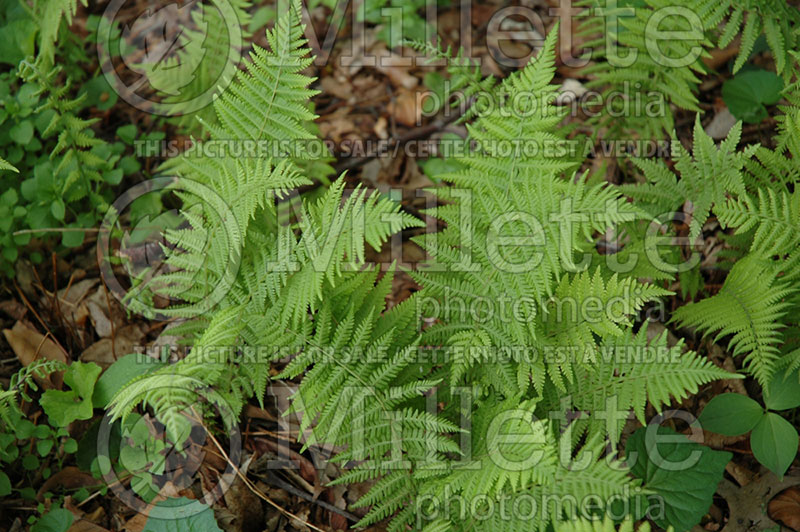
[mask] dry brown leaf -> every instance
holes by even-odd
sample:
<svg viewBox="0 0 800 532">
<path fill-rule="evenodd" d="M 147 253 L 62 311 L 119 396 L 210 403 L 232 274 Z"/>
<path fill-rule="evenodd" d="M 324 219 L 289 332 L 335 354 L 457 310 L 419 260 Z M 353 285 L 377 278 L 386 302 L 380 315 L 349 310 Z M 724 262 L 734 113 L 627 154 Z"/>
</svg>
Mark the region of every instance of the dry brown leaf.
<svg viewBox="0 0 800 532">
<path fill-rule="evenodd" d="M 97 480 L 90 474 L 84 472 L 74 466 L 67 466 L 51 476 L 43 483 L 37 494 L 37 499 L 41 501 L 44 493 L 48 491 L 52 491 L 54 487 L 63 487 L 70 490 L 88 486 L 93 486 L 97 484 Z"/>
<path fill-rule="evenodd" d="M 231 530 L 244 532 L 257 529 L 263 521 L 264 515 L 260 500 L 242 480 L 237 474 L 230 486 L 225 492 L 223 497 L 228 510 L 232 513 L 234 517 Z"/>
<path fill-rule="evenodd" d="M 377 137 L 384 140 L 388 138 L 389 135 L 387 131 L 388 122 L 384 116 L 380 116 L 376 122 L 373 128 L 373 132 L 375 133 Z"/>
<path fill-rule="evenodd" d="M 84 279 L 61 289 L 57 293 L 58 299 L 57 306 L 65 317 L 74 324 L 82 324 L 88 316 L 88 311 L 85 305 L 81 304 L 88 294 L 91 289 L 98 284 L 99 279 Z M 48 307 L 54 304 L 51 294 L 41 297 L 41 304 Z"/>
<path fill-rule="evenodd" d="M 777 495 L 769 502 L 768 509 L 769 516 L 775 521 L 780 522 L 785 526 L 794 530 L 800 532 L 800 488 L 795 486 L 787 489 Z"/>
<path fill-rule="evenodd" d="M 356 130 L 352 117 L 352 108 L 346 107 L 338 110 L 331 114 L 326 116 L 325 119 L 319 122 L 320 134 L 325 138 L 330 139 L 337 143 L 341 142 L 343 136 Z"/>
<path fill-rule="evenodd" d="M 117 329 L 122 328 L 127 322 L 127 317 L 124 311 L 113 296 L 108 293 L 104 286 L 100 285 L 90 296 L 86 297 L 84 302 L 87 306 L 92 323 L 97 333 L 101 338 L 111 336 L 112 326 Z M 109 304 L 111 307 L 109 311 Z"/>
<path fill-rule="evenodd" d="M 87 306 L 92 324 L 94 326 L 95 330 L 99 337 L 104 338 L 111 336 L 112 332 L 112 324 L 108 317 L 100 305 L 93 301 L 88 301 Z"/>
<path fill-rule="evenodd" d="M 80 518 L 75 520 L 67 532 L 108 532 L 108 529 L 100 526 L 84 518 Z"/>
<path fill-rule="evenodd" d="M 424 92 L 412 91 L 401 87 L 398 91 L 393 101 L 389 103 L 388 110 L 394 117 L 397 122 L 408 127 L 412 127 L 420 124 L 424 100 L 428 94 Z"/>
<path fill-rule="evenodd" d="M 354 95 L 353 87 L 350 84 L 347 79 L 343 77 L 339 78 L 336 78 L 332 76 L 324 76 L 320 83 L 323 91 L 345 101 L 353 99 Z"/>
<path fill-rule="evenodd" d="M 68 363 L 69 357 L 65 350 L 49 337 L 44 336 L 34 329 L 21 321 L 17 321 L 11 329 L 4 329 L 3 333 L 7 341 L 23 366 L 27 366 L 39 359 L 46 359 Z M 36 377 L 37 381 L 44 387 L 59 387 L 61 383 L 61 377 L 53 374 L 53 378 L 41 379 Z"/>
<path fill-rule="evenodd" d="M 401 87 L 407 89 L 412 89 L 418 85 L 419 79 L 410 73 L 409 71 L 413 66 L 412 58 L 401 56 L 392 52 L 387 49 L 384 43 L 379 43 L 369 51 L 376 57 L 376 66 L 377 70 L 386 75 L 394 87 Z"/>
<path fill-rule="evenodd" d="M 0 311 L 15 320 L 21 320 L 24 316 L 27 310 L 24 305 L 15 300 L 8 300 L 0 302 Z"/>
<path fill-rule="evenodd" d="M 718 49 L 710 50 L 710 56 L 702 59 L 706 66 L 710 67 L 712 70 L 716 70 L 727 63 L 731 59 L 738 55 L 740 46 L 740 39 L 736 38 L 729 46 L 722 50 Z"/>
<path fill-rule="evenodd" d="M 145 334 L 137 324 L 132 324 L 123 327 L 115 332 L 114 336 L 113 347 L 111 338 L 104 338 L 89 346 L 79 357 L 82 362 L 95 362 L 104 369 L 108 367 L 123 356 L 134 352 L 134 348 L 140 345 Z"/>
</svg>

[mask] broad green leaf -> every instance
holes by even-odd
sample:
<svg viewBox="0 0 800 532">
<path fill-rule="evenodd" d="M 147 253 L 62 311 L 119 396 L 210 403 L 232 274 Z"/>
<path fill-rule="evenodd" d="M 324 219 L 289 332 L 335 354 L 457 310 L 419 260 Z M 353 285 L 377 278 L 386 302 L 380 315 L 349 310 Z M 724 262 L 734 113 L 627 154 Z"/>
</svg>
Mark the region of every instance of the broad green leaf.
<svg viewBox="0 0 800 532">
<path fill-rule="evenodd" d="M 148 464 L 148 458 L 146 450 L 142 448 L 125 445 L 120 450 L 120 462 L 128 471 L 137 472 L 143 469 Z"/>
<path fill-rule="evenodd" d="M 784 474 L 796 456 L 798 448 L 798 434 L 794 427 L 780 415 L 769 411 L 756 426 L 751 433 L 750 441 L 753 454 L 758 461 L 782 479 Z"/>
<path fill-rule="evenodd" d="M 74 391 L 46 390 L 39 402 L 52 423 L 58 426 L 65 426 L 74 421 L 80 419 L 90 419 L 92 416 L 92 406 L 90 402 L 82 401 Z"/>
<path fill-rule="evenodd" d="M 781 370 L 776 372 L 764 392 L 764 398 L 767 408 L 778 411 L 791 409 L 800 406 L 800 376 L 796 370 L 787 375 L 786 370 Z"/>
<path fill-rule="evenodd" d="M 18 196 L 16 191 L 14 188 L 10 188 L 4 192 L 0 197 L 0 204 L 10 206 L 12 206 L 16 204 L 18 200 Z"/>
<path fill-rule="evenodd" d="M 63 200 L 59 199 L 55 199 L 51 205 L 51 212 L 56 220 L 63 221 L 65 216 L 66 209 Z"/>
<path fill-rule="evenodd" d="M 52 510 L 40 518 L 30 529 L 31 532 L 66 532 L 72 525 L 74 518 L 72 513 L 65 509 L 58 508 Z"/>
<path fill-rule="evenodd" d="M 685 436 L 665 427 L 651 427 L 648 435 L 648 427 L 639 429 L 630 436 L 626 445 L 626 453 L 631 466 L 631 474 L 643 480 L 643 486 L 662 498 L 665 507 L 663 518 L 654 518 L 655 523 L 666 529 L 671 526 L 680 531 L 688 530 L 698 523 L 710 506 L 717 486 L 722 477 L 725 466 L 732 457 L 732 453 L 713 450 L 705 446 L 692 442 Z"/>
<path fill-rule="evenodd" d="M 4 497 L 10 494 L 12 489 L 10 480 L 6 473 L 0 471 L 0 497 Z"/>
<path fill-rule="evenodd" d="M 764 409 L 755 401 L 743 395 L 735 393 L 726 393 L 714 397 L 705 407 L 698 420 L 702 428 L 706 430 L 728 436 L 735 436 L 747 433 L 757 424 L 764 414 Z"/>
<path fill-rule="evenodd" d="M 135 124 L 130 124 L 117 128 L 116 133 L 119 138 L 125 143 L 131 145 L 136 138 L 137 132 L 137 128 Z"/>
<path fill-rule="evenodd" d="M 96 363 L 90 363 L 74 362 L 68 368 L 64 375 L 64 382 L 79 394 L 81 398 L 91 398 L 97 378 L 102 370 Z"/>
<path fill-rule="evenodd" d="M 105 408 L 108 404 L 115 393 L 134 378 L 165 365 L 163 363 L 151 358 L 146 358 L 138 354 L 129 354 L 124 356 L 112 364 L 100 377 L 95 386 L 92 401 L 95 408 Z"/>
<path fill-rule="evenodd" d="M 745 122 L 756 123 L 767 117 L 767 111 L 764 105 L 773 105 L 779 100 L 783 86 L 783 80 L 774 73 L 759 69 L 742 72 L 724 83 L 722 89 L 722 97 L 734 117 Z"/>
<path fill-rule="evenodd" d="M 28 144 L 33 137 L 34 130 L 32 122 L 28 120 L 23 121 L 12 127 L 9 132 L 10 137 L 17 143 L 23 146 Z"/>
<path fill-rule="evenodd" d="M 78 445 L 76 440 L 72 438 L 68 438 L 64 443 L 64 452 L 70 454 L 74 453 L 78 450 Z"/>
<path fill-rule="evenodd" d="M 156 503 L 150 513 L 143 532 L 221 532 L 216 522 L 212 509 L 196 500 L 181 497 L 169 499 Z"/>
<path fill-rule="evenodd" d="M 75 247 L 79 246 L 83 243 L 85 236 L 85 232 L 80 230 L 71 230 L 69 231 L 64 231 L 62 234 L 62 244 L 66 247 Z M 71 229 L 79 229 L 73 225 L 68 228 Z"/>
<path fill-rule="evenodd" d="M 53 440 L 39 440 L 36 445 L 38 454 L 43 457 L 48 455 L 52 449 L 54 444 Z"/>
<path fill-rule="evenodd" d="M 91 363 L 74 362 L 67 369 L 64 375 L 64 383 L 70 387 L 70 391 L 46 390 L 39 401 L 41 405 L 53 423 L 59 426 L 65 426 L 78 419 L 90 419 L 93 414 L 92 397 L 94 386 L 101 369 L 98 365 Z"/>
<path fill-rule="evenodd" d="M 28 454 L 22 457 L 22 465 L 25 470 L 32 471 L 37 469 L 40 467 L 40 463 L 39 459 L 36 455 L 32 454 Z"/>
<path fill-rule="evenodd" d="M 17 439 L 24 440 L 30 438 L 33 434 L 35 429 L 35 425 L 31 421 L 26 419 L 21 419 L 15 428 L 15 435 Z"/>
</svg>

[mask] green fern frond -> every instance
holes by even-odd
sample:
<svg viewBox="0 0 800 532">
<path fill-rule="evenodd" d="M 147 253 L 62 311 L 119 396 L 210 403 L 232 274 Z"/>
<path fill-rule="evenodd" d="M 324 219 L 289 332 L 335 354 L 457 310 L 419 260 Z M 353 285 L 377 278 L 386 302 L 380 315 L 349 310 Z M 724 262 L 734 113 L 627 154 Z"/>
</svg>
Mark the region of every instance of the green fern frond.
<svg viewBox="0 0 800 532">
<path fill-rule="evenodd" d="M 45 68 L 51 67 L 54 63 L 54 58 L 56 49 L 55 44 L 58 38 L 62 20 L 64 20 L 68 28 L 72 23 L 72 18 L 76 13 L 78 5 L 78 0 L 40 0 L 34 3 L 34 17 L 39 27 L 39 44 L 38 57 L 42 58 L 43 62 L 41 66 Z M 82 6 L 87 6 L 87 0 L 81 0 Z"/>
<path fill-rule="evenodd" d="M 800 245 L 800 193 L 796 190 L 791 194 L 786 192 L 780 193 L 771 189 L 765 190 L 759 189 L 757 199 L 745 194 L 736 199 L 730 199 L 725 203 L 717 206 L 715 210 L 720 221 L 724 227 L 735 227 L 738 234 L 755 230 L 751 251 L 766 258 L 776 255 L 781 255 L 796 250 Z"/>
<path fill-rule="evenodd" d="M 745 368 L 764 386 L 768 383 L 779 357 L 782 338 L 783 319 L 789 306 L 785 299 L 795 290 L 776 276 L 775 266 L 767 263 L 757 255 L 744 258 L 734 265 L 718 294 L 698 302 L 682 306 L 675 311 L 672 320 L 687 326 L 691 326 L 704 333 L 716 333 L 715 340 L 727 335 L 732 335 L 729 343 L 733 356 L 744 355 Z"/>
<path fill-rule="evenodd" d="M 0 170 L 8 170 L 19 174 L 19 170 L 15 167 L 6 161 L 4 159 L 0 158 Z"/>
<path fill-rule="evenodd" d="M 749 147 L 742 151 L 735 150 L 741 135 L 741 122 L 737 123 L 718 147 L 702 128 L 698 116 L 695 121 L 693 147 L 691 154 L 682 148 L 678 142 L 673 143 L 675 151 L 672 155 L 679 180 L 663 161 L 654 162 L 641 159 L 633 159 L 634 164 L 643 172 L 648 183 L 643 185 L 624 185 L 620 187 L 627 195 L 653 205 L 653 215 L 674 211 L 687 201 L 692 203 L 690 230 L 690 239 L 698 237 L 713 208 L 724 203 L 729 194 L 745 194 L 745 178 L 743 172 L 744 164 L 752 155 L 755 148 Z M 707 177 L 714 176 L 714 180 Z"/>
</svg>

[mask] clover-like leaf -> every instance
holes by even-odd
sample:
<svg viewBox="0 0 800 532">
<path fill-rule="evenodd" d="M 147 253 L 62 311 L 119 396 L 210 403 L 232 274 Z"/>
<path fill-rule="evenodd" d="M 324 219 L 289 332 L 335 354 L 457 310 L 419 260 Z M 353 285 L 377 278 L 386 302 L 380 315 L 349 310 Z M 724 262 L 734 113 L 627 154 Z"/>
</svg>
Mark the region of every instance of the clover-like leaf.
<svg viewBox="0 0 800 532">
<path fill-rule="evenodd" d="M 722 89 L 722 96 L 731 113 L 738 119 L 750 123 L 758 123 L 767 117 L 766 105 L 773 105 L 780 99 L 783 83 L 782 78 L 771 72 L 764 70 L 750 70 L 739 74 L 724 83 Z"/>
<path fill-rule="evenodd" d="M 800 406 L 800 376 L 796 370 L 788 373 L 785 369 L 776 371 L 768 385 L 764 391 L 764 400 L 767 408 L 778 411 L 791 409 Z"/>
<path fill-rule="evenodd" d="M 713 450 L 705 446 L 692 442 L 688 438 L 665 427 L 643 427 L 630 436 L 626 445 L 627 460 L 635 462 L 631 465 L 631 473 L 642 480 L 645 488 L 660 496 L 664 506 L 663 517 L 653 516 L 656 523 L 665 529 L 671 526 L 678 530 L 688 530 L 698 523 L 710 506 L 717 486 L 722 477 L 725 466 L 732 457 L 732 453 Z"/>
<path fill-rule="evenodd" d="M 93 413 L 92 398 L 95 383 L 101 371 L 100 367 L 93 363 L 74 362 L 66 370 L 64 376 L 64 383 L 71 388 L 67 391 L 55 390 L 46 390 L 41 398 L 40 403 L 45 412 L 53 423 L 59 426 L 65 426 L 78 419 L 90 419 Z"/>
<path fill-rule="evenodd" d="M 212 509 L 196 500 L 192 500 L 182 497 L 163 500 L 156 503 L 145 525 L 145 532 L 221 532 L 216 522 Z"/>
<path fill-rule="evenodd" d="M 778 414 L 769 411 L 756 426 L 753 430 L 750 439 L 753 454 L 758 461 L 782 479 L 784 474 L 796 456 L 798 448 L 798 433 L 790 423 Z"/>
<path fill-rule="evenodd" d="M 764 409 L 754 400 L 744 395 L 733 393 L 725 393 L 713 398 L 706 406 L 698 419 L 703 429 L 728 436 L 735 436 L 747 433 L 755 427 L 764 414 Z"/>
</svg>

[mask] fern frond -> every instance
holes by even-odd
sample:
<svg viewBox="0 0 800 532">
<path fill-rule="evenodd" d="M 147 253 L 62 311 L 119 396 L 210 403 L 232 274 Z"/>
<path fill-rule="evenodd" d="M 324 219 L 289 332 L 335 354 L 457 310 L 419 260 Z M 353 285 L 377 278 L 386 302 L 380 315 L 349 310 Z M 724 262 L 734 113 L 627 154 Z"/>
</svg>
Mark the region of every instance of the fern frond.
<svg viewBox="0 0 800 532">
<path fill-rule="evenodd" d="M 765 263 L 759 256 L 748 256 L 734 265 L 718 294 L 698 302 L 682 306 L 675 311 L 673 320 L 706 333 L 716 333 L 715 340 L 727 335 L 732 335 L 729 343 L 733 356 L 744 355 L 745 368 L 764 386 L 768 383 L 780 354 L 779 349 L 782 339 L 781 329 L 785 326 L 781 321 L 790 305 L 784 299 L 795 290 L 776 276 L 774 265 Z"/>
</svg>

